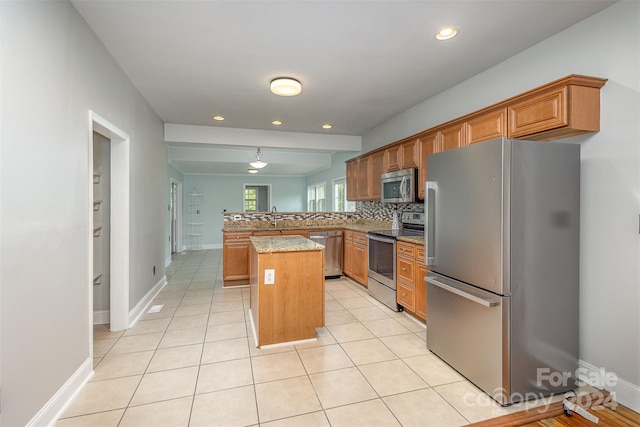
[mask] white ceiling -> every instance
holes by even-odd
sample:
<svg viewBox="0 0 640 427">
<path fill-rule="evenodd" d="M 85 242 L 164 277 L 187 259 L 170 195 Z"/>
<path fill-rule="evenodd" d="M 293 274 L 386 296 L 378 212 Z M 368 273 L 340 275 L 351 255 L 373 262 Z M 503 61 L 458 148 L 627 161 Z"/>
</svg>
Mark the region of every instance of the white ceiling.
<svg viewBox="0 0 640 427">
<path fill-rule="evenodd" d="M 74 5 L 135 85 L 165 123 L 233 128 L 342 135 L 361 135 L 420 102 L 494 65 L 613 4 L 613 0 L 475 0 L 469 1 L 343 0 L 231 1 L 145 0 L 73 0 Z M 278 97 L 269 92 L 269 81 L 280 76 L 294 77 L 303 84 L 302 94 L 295 97 Z M 435 41 L 434 34 L 445 25 L 459 28 L 459 36 L 446 42 Z M 249 141 L 242 150 L 255 153 L 256 141 Z M 212 115 L 224 115 L 225 121 L 213 122 Z M 221 164 L 202 169 L 214 173 Z M 334 124 L 331 130 L 321 129 L 323 123 Z M 228 173 L 246 173 L 245 164 L 240 169 Z M 270 123 L 280 119 L 284 124 L 276 127 Z M 294 173 L 311 173 L 299 168 Z"/>
</svg>

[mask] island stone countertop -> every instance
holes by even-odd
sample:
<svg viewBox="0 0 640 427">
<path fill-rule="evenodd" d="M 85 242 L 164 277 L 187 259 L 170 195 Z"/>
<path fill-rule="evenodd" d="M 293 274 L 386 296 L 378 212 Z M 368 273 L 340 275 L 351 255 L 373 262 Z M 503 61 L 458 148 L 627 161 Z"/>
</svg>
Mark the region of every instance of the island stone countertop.
<svg viewBox="0 0 640 427">
<path fill-rule="evenodd" d="M 281 236 L 253 236 L 249 237 L 257 253 L 291 252 L 300 251 L 310 251 L 323 250 L 324 246 L 318 243 L 312 241 L 301 236 L 293 235 L 285 235 Z"/>
</svg>

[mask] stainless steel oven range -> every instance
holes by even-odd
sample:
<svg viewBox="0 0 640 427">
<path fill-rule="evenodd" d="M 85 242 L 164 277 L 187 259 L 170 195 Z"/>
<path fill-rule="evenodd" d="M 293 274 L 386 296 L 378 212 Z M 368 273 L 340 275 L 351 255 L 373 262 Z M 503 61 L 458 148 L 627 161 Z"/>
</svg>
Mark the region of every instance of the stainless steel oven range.
<svg viewBox="0 0 640 427">
<path fill-rule="evenodd" d="M 396 303 L 396 239 L 400 236 L 424 236 L 424 222 L 425 216 L 423 212 L 403 212 L 401 216 L 402 226 L 398 229 L 368 231 L 368 288 L 369 294 L 393 310 L 399 312 L 402 308 Z"/>
</svg>

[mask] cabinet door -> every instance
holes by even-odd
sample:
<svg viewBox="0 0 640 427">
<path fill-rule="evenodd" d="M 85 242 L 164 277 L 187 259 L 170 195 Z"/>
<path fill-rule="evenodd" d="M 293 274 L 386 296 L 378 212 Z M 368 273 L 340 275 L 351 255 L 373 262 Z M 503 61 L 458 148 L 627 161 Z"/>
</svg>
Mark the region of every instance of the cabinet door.
<svg viewBox="0 0 640 427">
<path fill-rule="evenodd" d="M 395 144 L 385 149 L 384 154 L 384 162 L 383 167 L 384 173 L 400 170 L 400 144 Z"/>
<path fill-rule="evenodd" d="M 466 136 L 465 131 L 466 127 L 466 123 L 459 123 L 446 128 L 445 128 L 440 131 L 441 136 L 440 145 L 440 149 L 437 151 L 444 151 L 460 147 L 466 145 Z"/>
<path fill-rule="evenodd" d="M 353 244 L 353 252 L 352 277 L 358 282 L 366 287 L 367 286 L 368 270 L 368 247 L 358 244 Z"/>
<path fill-rule="evenodd" d="M 567 86 L 539 95 L 514 104 L 509 107 L 509 131 L 510 137 L 517 138 L 568 125 L 567 107 Z"/>
<path fill-rule="evenodd" d="M 426 321 L 427 311 L 426 305 L 427 301 L 427 288 L 425 278 L 428 269 L 424 263 L 420 261 L 416 260 L 415 294 L 415 314 L 424 321 Z"/>
<path fill-rule="evenodd" d="M 232 241 L 224 242 L 223 249 L 223 281 L 248 281 L 244 284 L 248 283 L 249 275 L 249 254 L 250 244 L 249 240 L 239 240 L 234 242 Z"/>
<path fill-rule="evenodd" d="M 369 161 L 368 184 L 369 192 L 367 200 L 380 201 L 381 197 L 381 175 L 383 172 L 384 154 L 386 153 L 383 151 L 373 153 L 370 157 Z"/>
<path fill-rule="evenodd" d="M 352 269 L 353 261 L 353 240 L 345 238 L 344 242 L 343 261 L 343 271 L 345 275 L 352 277 L 353 275 L 353 267 Z"/>
<path fill-rule="evenodd" d="M 369 196 L 370 189 L 369 188 L 369 177 L 368 179 L 369 168 L 370 156 L 368 156 L 358 160 L 357 185 L 357 196 L 356 200 L 367 200 Z"/>
<path fill-rule="evenodd" d="M 357 200 L 358 188 L 357 190 L 358 178 L 358 164 L 357 160 L 346 162 L 346 184 L 347 200 L 354 201 L 352 200 Z"/>
<path fill-rule="evenodd" d="M 471 144 L 498 137 L 505 136 L 507 135 L 507 108 L 501 108 L 501 109 L 483 114 L 466 122 L 466 143 Z"/>
<path fill-rule="evenodd" d="M 425 183 L 428 179 L 428 172 L 427 159 L 429 155 L 435 153 L 439 143 L 440 134 L 437 131 L 419 138 L 421 146 L 421 154 L 419 170 L 418 195 L 419 199 L 424 199 L 425 195 Z"/>
<path fill-rule="evenodd" d="M 420 163 L 420 140 L 417 138 L 410 141 L 401 144 L 400 148 L 401 152 L 400 158 L 402 159 L 401 165 L 401 169 L 412 168 L 418 168 Z"/>
</svg>

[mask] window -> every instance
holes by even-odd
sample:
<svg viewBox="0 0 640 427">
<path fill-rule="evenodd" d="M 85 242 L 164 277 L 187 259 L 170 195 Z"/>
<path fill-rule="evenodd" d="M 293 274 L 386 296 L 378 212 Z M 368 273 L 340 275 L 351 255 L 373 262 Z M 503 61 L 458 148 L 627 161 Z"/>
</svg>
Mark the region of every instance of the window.
<svg viewBox="0 0 640 427">
<path fill-rule="evenodd" d="M 258 185 L 244 184 L 243 207 L 245 212 L 264 212 L 269 211 L 270 185 Z"/>
<path fill-rule="evenodd" d="M 340 178 L 332 181 L 333 185 L 333 210 L 337 212 L 346 211 L 355 211 L 355 203 L 346 199 L 346 178 Z"/>
<path fill-rule="evenodd" d="M 307 210 L 308 212 L 321 211 L 326 211 L 326 184 L 327 183 L 323 182 L 318 184 L 312 185 L 308 187 L 308 201 Z"/>
</svg>

